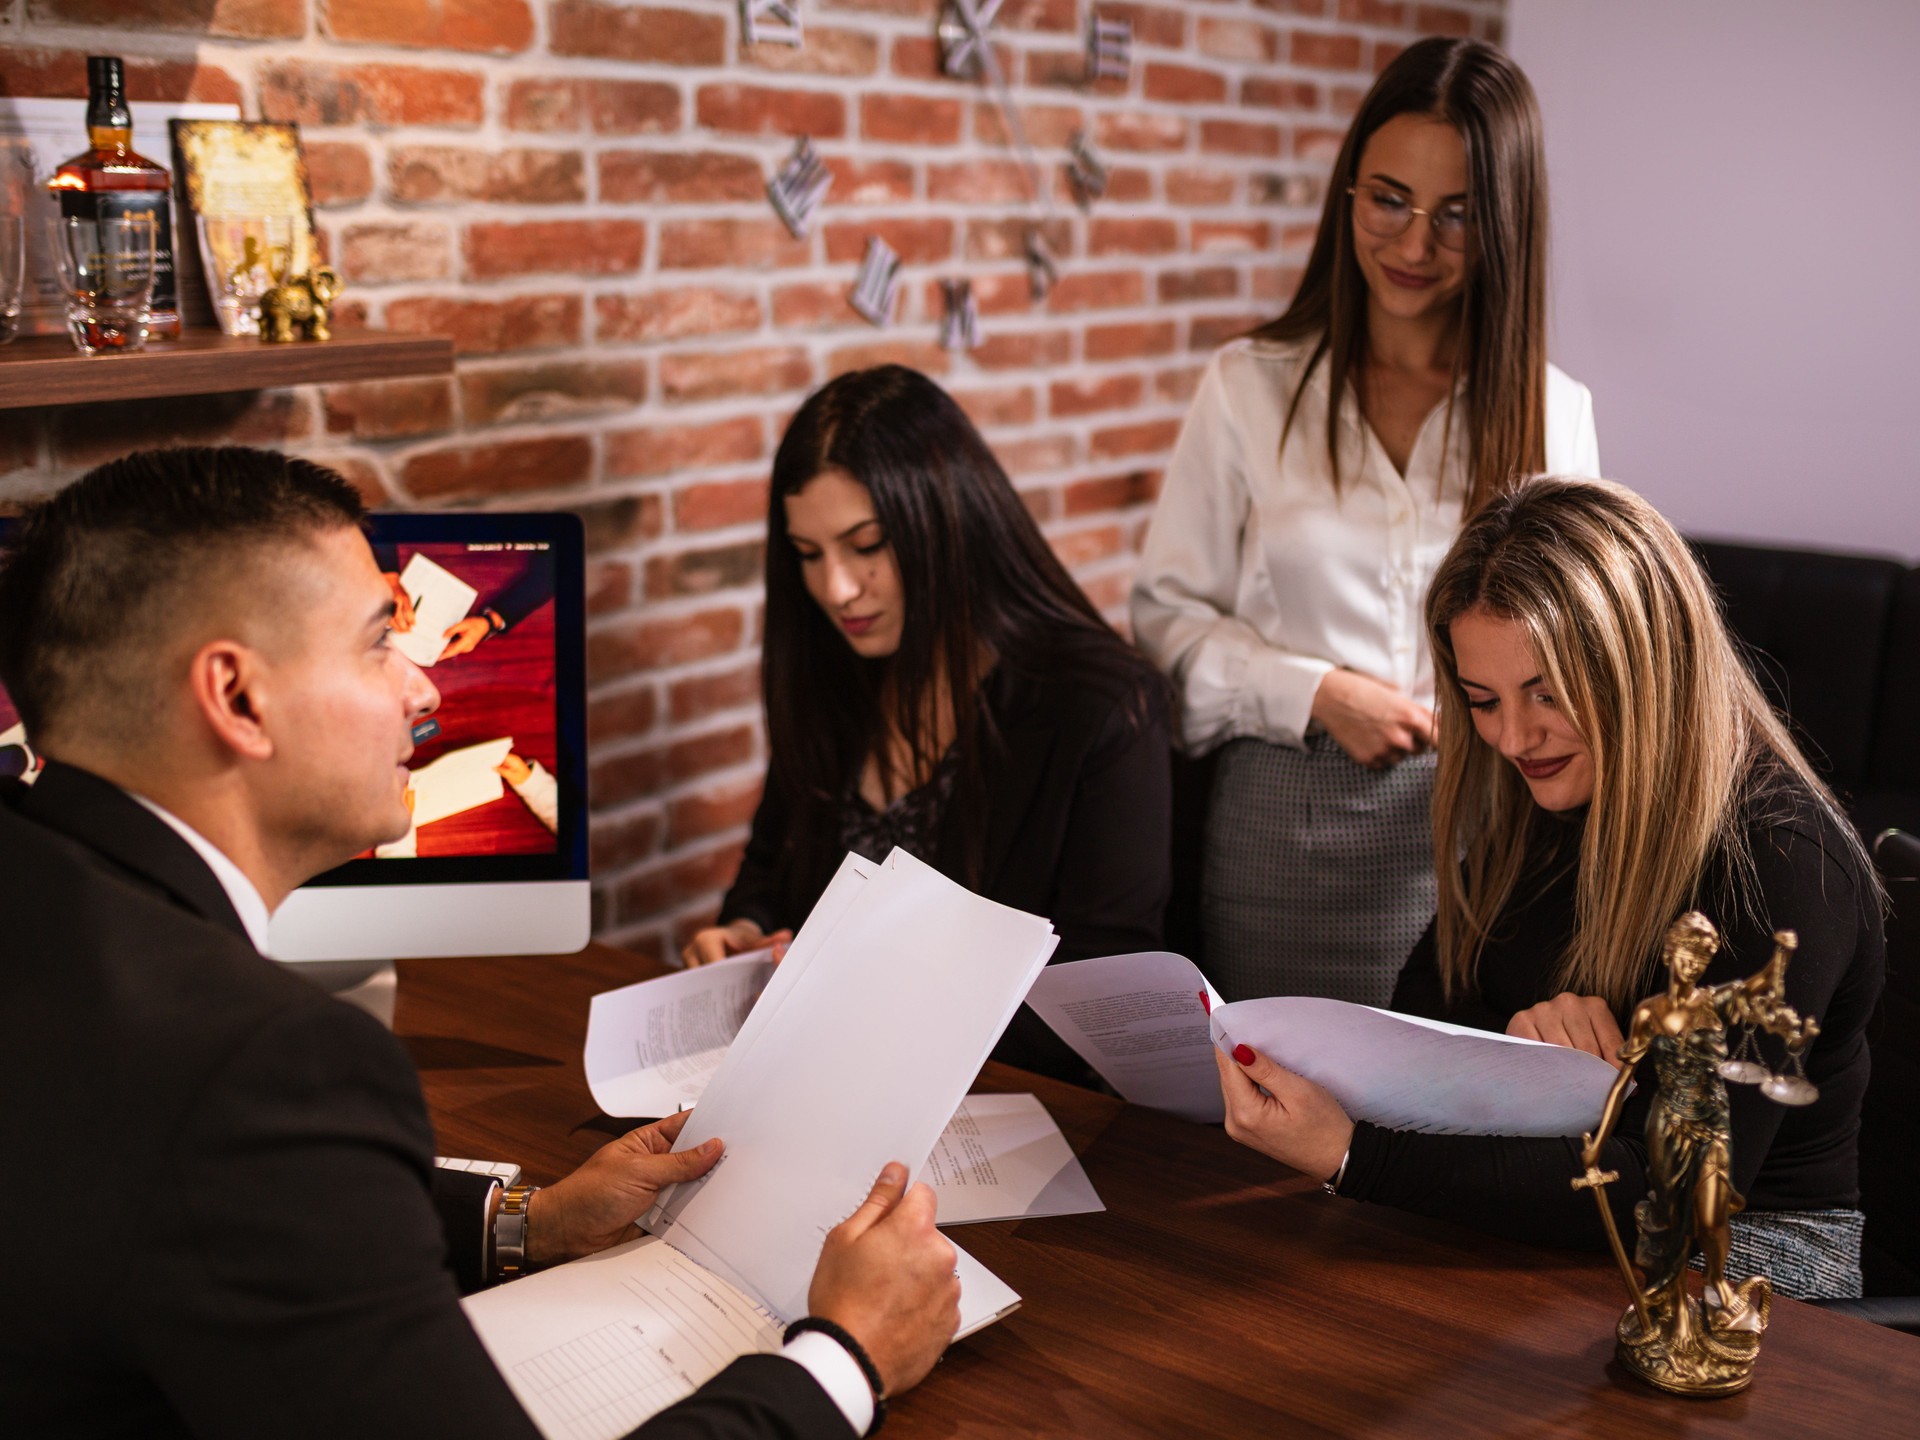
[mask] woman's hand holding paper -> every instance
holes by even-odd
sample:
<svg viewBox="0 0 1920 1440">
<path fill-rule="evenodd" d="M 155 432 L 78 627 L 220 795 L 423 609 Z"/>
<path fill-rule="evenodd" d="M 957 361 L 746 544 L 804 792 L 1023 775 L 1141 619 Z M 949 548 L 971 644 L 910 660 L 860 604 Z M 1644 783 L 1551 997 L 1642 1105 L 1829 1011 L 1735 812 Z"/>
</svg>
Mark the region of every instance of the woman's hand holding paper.
<svg viewBox="0 0 1920 1440">
<path fill-rule="evenodd" d="M 1581 1050 L 1599 1057 L 1618 1067 L 1621 1063 L 1618 1054 L 1625 1039 L 1609 1006 L 1603 998 L 1563 992 L 1551 999 L 1519 1012 L 1508 1022 L 1506 1034 Z"/>
<path fill-rule="evenodd" d="M 1243 1045 L 1238 1045 L 1232 1059 L 1215 1049 L 1225 1106 L 1225 1126 L 1229 1137 L 1319 1181 L 1334 1174 L 1349 1150 L 1355 1125 L 1327 1090 Z"/>
</svg>

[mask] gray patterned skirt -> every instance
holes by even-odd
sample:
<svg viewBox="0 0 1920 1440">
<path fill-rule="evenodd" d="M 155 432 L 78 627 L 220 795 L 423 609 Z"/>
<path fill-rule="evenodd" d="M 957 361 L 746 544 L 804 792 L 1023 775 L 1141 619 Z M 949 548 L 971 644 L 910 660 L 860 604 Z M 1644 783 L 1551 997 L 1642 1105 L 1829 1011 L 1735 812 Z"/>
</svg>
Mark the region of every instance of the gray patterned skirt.
<svg viewBox="0 0 1920 1440">
<path fill-rule="evenodd" d="M 1729 1224 L 1728 1278 L 1736 1282 L 1760 1273 L 1769 1277 L 1773 1294 L 1795 1299 L 1858 1298 L 1862 1295 L 1861 1249 L 1865 1216 L 1859 1210 L 1829 1209 L 1812 1211 L 1753 1211 L 1734 1215 Z M 1691 1268 L 1702 1269 L 1702 1260 L 1696 1255 Z"/>
<path fill-rule="evenodd" d="M 1220 753 L 1208 815 L 1202 880 L 1202 919 L 1209 976 L 1228 1001 L 1272 995 L 1316 995 L 1379 1006 L 1387 1005 L 1403 962 L 1434 916 L 1438 898 L 1428 824 L 1435 755 L 1417 755 L 1383 772 L 1354 763 L 1330 736 L 1314 735 L 1301 751 L 1250 739 L 1233 741 Z"/>
</svg>

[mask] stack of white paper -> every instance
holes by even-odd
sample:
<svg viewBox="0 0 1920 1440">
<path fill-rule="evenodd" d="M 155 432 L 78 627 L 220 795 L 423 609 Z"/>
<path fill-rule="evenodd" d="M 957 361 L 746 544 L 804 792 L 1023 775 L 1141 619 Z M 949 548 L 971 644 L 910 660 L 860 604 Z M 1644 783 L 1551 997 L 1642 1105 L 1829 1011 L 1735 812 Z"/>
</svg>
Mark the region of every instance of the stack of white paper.
<svg viewBox="0 0 1920 1440">
<path fill-rule="evenodd" d="M 447 644 L 445 631 L 466 617 L 479 592 L 424 555 L 416 552 L 401 572 L 400 583 L 414 605 L 414 622 L 410 631 L 393 633 L 389 642 L 416 665 L 432 667 Z"/>
<path fill-rule="evenodd" d="M 497 768 L 512 750 L 513 737 L 502 737 L 444 753 L 430 763 L 411 772 L 410 785 L 414 795 L 412 818 L 415 829 L 500 799 L 504 793 L 504 782 Z"/>
<path fill-rule="evenodd" d="M 605 1114 L 622 1117 L 660 1117 L 691 1106 L 699 1099 L 775 969 L 768 951 L 758 951 L 595 995 L 591 1002 L 584 1056 L 585 1076 L 594 1099 Z"/>
<path fill-rule="evenodd" d="M 976 1094 L 968 1096 L 939 1138 L 919 1177 L 933 1188 L 938 1200 L 938 1224 L 947 1225 L 1101 1212 L 1105 1207 L 1060 1129 L 1035 1095 L 1029 1094 Z"/>
</svg>

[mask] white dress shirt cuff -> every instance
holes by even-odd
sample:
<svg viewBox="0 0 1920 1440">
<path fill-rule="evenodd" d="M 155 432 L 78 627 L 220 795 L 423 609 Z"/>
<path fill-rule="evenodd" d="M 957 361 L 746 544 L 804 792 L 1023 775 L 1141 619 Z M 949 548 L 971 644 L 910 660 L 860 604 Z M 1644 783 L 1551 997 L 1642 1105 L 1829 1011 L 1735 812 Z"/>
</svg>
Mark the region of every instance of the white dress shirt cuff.
<svg viewBox="0 0 1920 1440">
<path fill-rule="evenodd" d="M 815 1331 L 806 1331 L 789 1341 L 779 1353 L 804 1367 L 821 1386 L 850 1424 L 855 1435 L 864 1436 L 873 1421 L 874 1407 L 872 1391 L 862 1370 L 843 1346 L 828 1335 Z"/>
<path fill-rule="evenodd" d="M 1245 683 L 1248 694 L 1256 699 L 1260 713 L 1260 730 L 1264 737 L 1275 743 L 1304 748 L 1315 695 L 1323 677 L 1338 666 L 1321 659 L 1262 646 L 1249 655 Z"/>
</svg>

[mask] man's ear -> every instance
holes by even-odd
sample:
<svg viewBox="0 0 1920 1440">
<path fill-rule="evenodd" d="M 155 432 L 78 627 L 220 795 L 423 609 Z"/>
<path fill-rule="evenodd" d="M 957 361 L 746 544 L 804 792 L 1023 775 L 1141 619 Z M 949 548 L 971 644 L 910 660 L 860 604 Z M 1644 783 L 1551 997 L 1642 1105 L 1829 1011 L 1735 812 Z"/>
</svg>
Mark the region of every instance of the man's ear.
<svg viewBox="0 0 1920 1440">
<path fill-rule="evenodd" d="M 259 652 L 235 640 L 225 639 L 208 642 L 191 656 L 188 685 L 195 707 L 221 743 L 237 755 L 254 760 L 272 759 L 275 748 L 266 726 L 268 684 L 265 663 Z"/>
</svg>

